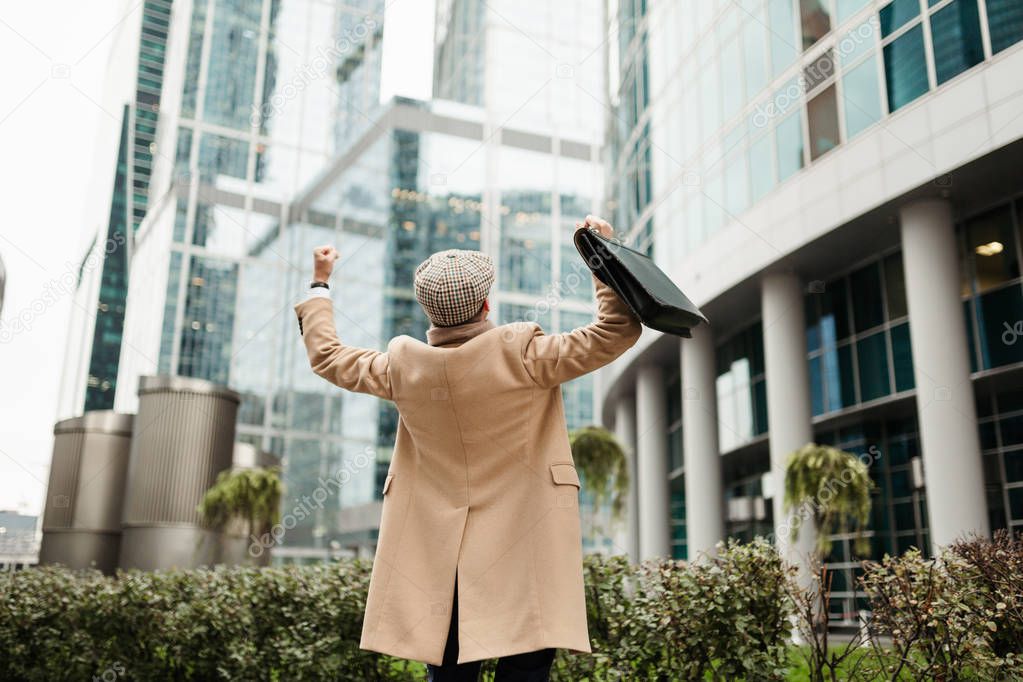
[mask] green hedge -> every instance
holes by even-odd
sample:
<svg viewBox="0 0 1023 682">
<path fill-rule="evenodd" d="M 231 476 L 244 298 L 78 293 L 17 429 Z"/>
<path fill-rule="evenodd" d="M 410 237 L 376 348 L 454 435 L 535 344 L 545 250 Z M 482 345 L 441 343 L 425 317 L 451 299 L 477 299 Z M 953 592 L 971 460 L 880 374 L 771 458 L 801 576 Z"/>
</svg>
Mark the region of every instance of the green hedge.
<svg viewBox="0 0 1023 682">
<path fill-rule="evenodd" d="M 832 667 L 855 671 L 836 678 L 822 660 L 807 660 L 799 674 L 791 670 L 807 650 L 789 647 L 792 623 L 812 633 L 800 619 L 792 573 L 767 543 L 728 544 L 715 559 L 690 564 L 667 560 L 630 565 L 622 558 L 587 557 L 584 568 L 589 626 L 594 656 L 558 654 L 553 674 L 555 680 L 800 679 L 1023 679 L 1023 544 L 1002 533 L 993 541 L 977 540 L 956 545 L 939 561 L 928 561 L 916 553 L 865 565 L 864 586 L 873 611 L 872 641 Z M 243 567 L 153 573 L 129 572 L 114 577 L 50 567 L 0 574 L 0 680 L 337 680 L 423 680 L 423 666 L 362 651 L 358 647 L 370 571 L 369 562 L 349 561 L 319 566 L 262 569 Z"/>
<path fill-rule="evenodd" d="M 422 666 L 361 651 L 358 647 L 371 564 L 358 560 L 319 566 L 260 569 L 242 567 L 150 573 L 132 571 L 111 579 L 93 571 L 75 572 L 49 566 L 7 574 L 0 578 L 0 679 L 48 680 L 113 679 L 125 680 L 306 679 L 422 680 Z M 626 679 L 662 679 L 674 669 L 699 677 L 710 659 L 730 676 L 784 667 L 786 624 L 783 594 L 784 571 L 774 552 L 763 543 L 730 548 L 712 563 L 686 569 L 681 562 L 664 561 L 631 566 L 621 558 L 588 558 L 585 567 L 589 613 L 595 656 L 558 655 L 555 674 L 561 680 L 606 679 L 617 672 Z"/>
</svg>

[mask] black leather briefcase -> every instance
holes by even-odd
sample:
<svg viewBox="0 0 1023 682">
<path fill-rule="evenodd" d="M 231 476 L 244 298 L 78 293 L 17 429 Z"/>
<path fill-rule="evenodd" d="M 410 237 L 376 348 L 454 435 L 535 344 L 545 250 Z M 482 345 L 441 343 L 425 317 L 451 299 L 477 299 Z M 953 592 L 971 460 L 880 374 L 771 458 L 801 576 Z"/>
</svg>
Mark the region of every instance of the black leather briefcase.
<svg viewBox="0 0 1023 682">
<path fill-rule="evenodd" d="M 589 227 L 577 228 L 574 237 L 575 246 L 590 269 L 599 280 L 612 288 L 646 326 L 659 331 L 691 339 L 691 328 L 702 322 L 707 323 L 707 319 L 662 270 L 646 255 L 620 244 L 617 240 L 605 238 Z"/>
</svg>

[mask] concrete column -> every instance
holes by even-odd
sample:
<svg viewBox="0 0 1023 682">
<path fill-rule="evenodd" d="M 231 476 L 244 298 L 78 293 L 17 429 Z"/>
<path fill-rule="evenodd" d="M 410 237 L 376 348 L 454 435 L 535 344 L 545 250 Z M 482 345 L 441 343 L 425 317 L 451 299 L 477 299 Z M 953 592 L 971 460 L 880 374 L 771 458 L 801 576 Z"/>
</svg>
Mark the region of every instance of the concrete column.
<svg viewBox="0 0 1023 682">
<path fill-rule="evenodd" d="M 960 295 L 959 257 L 951 208 L 946 200 L 930 199 L 909 204 L 900 210 L 901 233 L 915 381 L 918 419 L 924 466 L 932 547 L 936 550 L 969 533 L 989 534 L 981 456 L 965 326 Z"/>
<path fill-rule="evenodd" d="M 639 559 L 670 556 L 670 517 L 667 454 L 667 415 L 665 378 L 663 369 L 655 364 L 639 367 L 636 385 L 636 411 L 637 433 L 636 443 L 639 533 Z"/>
<path fill-rule="evenodd" d="M 762 280 L 762 319 L 770 452 L 772 499 L 775 541 L 783 556 L 793 564 L 803 566 L 806 558 L 813 551 L 816 539 L 812 522 L 808 519 L 801 522 L 784 511 L 784 485 L 786 460 L 791 452 L 813 441 L 812 414 L 808 370 L 803 289 L 799 279 L 794 273 L 769 273 Z M 790 542 L 790 528 L 799 525 L 799 537 L 796 543 Z"/>
<path fill-rule="evenodd" d="M 715 352 L 712 331 L 704 325 L 693 329 L 693 338 L 680 341 L 682 392 L 683 446 L 684 458 L 686 519 L 689 559 L 696 559 L 702 552 L 712 556 L 717 543 L 725 538 L 723 489 L 718 437 Z"/>
<path fill-rule="evenodd" d="M 620 397 L 615 406 L 614 432 L 617 438 L 625 449 L 628 465 L 628 473 L 630 478 L 623 537 L 619 543 L 620 551 L 624 551 L 632 562 L 639 562 L 638 478 L 636 452 L 636 401 L 634 395 Z"/>
</svg>

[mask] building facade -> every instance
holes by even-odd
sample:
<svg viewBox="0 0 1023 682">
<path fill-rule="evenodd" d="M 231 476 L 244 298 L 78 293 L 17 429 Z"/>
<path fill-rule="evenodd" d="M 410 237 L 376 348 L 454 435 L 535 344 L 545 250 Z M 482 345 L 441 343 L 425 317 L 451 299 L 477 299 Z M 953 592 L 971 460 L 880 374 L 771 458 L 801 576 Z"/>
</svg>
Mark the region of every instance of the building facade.
<svg viewBox="0 0 1023 682">
<path fill-rule="evenodd" d="M 103 198 L 87 210 L 86 232 L 91 237 L 76 270 L 76 283 L 60 393 L 59 416 L 63 418 L 91 410 L 111 409 L 114 401 L 128 286 L 128 270 L 133 238 L 146 213 L 160 107 L 160 99 L 173 0 L 147 0 L 124 9 L 125 20 L 116 26 L 102 106 L 113 123 L 98 136 L 98 149 L 117 151 L 112 168 L 105 168 L 108 159 L 99 160 L 104 171 L 93 182 L 96 195 Z"/>
<path fill-rule="evenodd" d="M 340 438 L 328 443 L 325 433 L 341 430 L 340 398 L 298 384 L 283 359 L 296 339 L 292 307 L 300 281 L 308 276 L 309 231 L 294 227 L 292 203 L 373 121 L 378 108 L 384 3 L 376 0 L 350 2 L 197 0 L 176 2 L 171 24 L 148 215 L 138 230 L 132 255 L 127 312 L 115 403 L 119 411 L 135 412 L 139 378 L 156 374 L 197 378 L 229 386 L 240 394 L 236 438 L 283 457 L 285 483 L 294 500 L 317 487 L 316 478 L 328 478 L 356 446 Z M 322 558 L 332 539 L 330 511 L 339 508 L 340 495 L 328 500 L 302 503 L 301 521 L 288 531 L 282 551 Z M 353 408 L 342 419 L 360 425 L 366 415 Z"/>
<path fill-rule="evenodd" d="M 10 510 L 0 510 L 0 570 L 16 570 L 37 564 L 40 542 L 39 520 L 38 516 L 24 515 L 19 512 Z"/>
<path fill-rule="evenodd" d="M 598 31 L 572 33 L 549 53 L 533 45 L 519 54 L 535 68 L 512 85 L 533 94 L 519 111 L 485 89 L 476 100 L 379 103 L 384 3 L 370 2 L 181 0 L 174 5 L 148 211 L 133 244 L 129 292 L 115 403 L 118 411 L 135 412 L 138 377 L 156 374 L 196 377 L 228 385 L 241 395 L 236 438 L 282 457 L 286 489 L 278 561 L 319 561 L 339 553 L 362 552 L 374 545 L 381 486 L 395 436 L 397 415 L 388 403 L 333 388 L 310 372 L 292 310 L 307 288 L 313 246 L 336 243 L 342 255 L 331 283 L 339 332 L 348 343 L 382 349 L 394 334 L 423 337 L 428 323 L 411 290 L 413 269 L 430 253 L 445 248 L 481 249 L 493 255 L 499 271 L 493 299 L 498 320 L 535 319 L 549 329 L 571 329 L 592 319 L 591 281 L 569 269 L 576 259 L 570 236 L 575 221 L 598 206 L 602 177 L 599 162 L 604 113 L 600 108 L 552 124 L 545 115 L 571 87 L 553 82 L 561 60 L 580 61 L 599 46 Z M 580 426 L 595 419 L 595 391 L 591 377 L 566 387 L 569 423 Z M 484 57 L 517 34 L 506 26 L 478 37 Z M 602 64 L 597 56 L 585 65 L 594 92 L 602 91 Z M 542 10 L 545 35 L 556 34 L 557 12 Z M 484 3 L 465 3 L 454 10 L 479 12 Z M 488 27 L 502 22 L 492 11 L 482 13 Z"/>
<path fill-rule="evenodd" d="M 873 558 L 918 546 L 927 553 L 968 533 L 1023 527 L 1023 283 L 1020 278 L 1023 175 L 1017 162 L 1023 143 L 1023 5 L 1012 0 L 745 0 L 741 2 L 617 0 L 609 5 L 609 33 L 618 37 L 608 59 L 613 114 L 608 124 L 608 205 L 631 244 L 652 254 L 712 322 L 684 341 L 647 331 L 627 357 L 605 371 L 601 392 L 602 416 L 634 450 L 638 501 L 632 520 L 633 555 L 695 557 L 726 537 L 779 536 L 790 517 L 780 502 L 785 458 L 810 441 L 835 445 L 863 456 L 877 485 L 869 531 Z M 848 537 L 837 537 L 829 561 L 835 573 L 833 618 L 849 618 L 854 613 L 857 560 Z"/>
</svg>

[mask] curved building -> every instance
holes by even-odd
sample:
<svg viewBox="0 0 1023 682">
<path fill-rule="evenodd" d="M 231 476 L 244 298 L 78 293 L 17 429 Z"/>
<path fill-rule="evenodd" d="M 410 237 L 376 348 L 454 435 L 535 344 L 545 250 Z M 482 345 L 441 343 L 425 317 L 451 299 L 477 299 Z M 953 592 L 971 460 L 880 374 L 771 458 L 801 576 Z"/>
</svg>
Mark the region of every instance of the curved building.
<svg viewBox="0 0 1023 682">
<path fill-rule="evenodd" d="M 1023 288 L 1019 274 L 1023 177 L 1018 161 L 1023 145 L 1023 5 L 1015 0 L 743 0 L 739 2 L 621 0 L 610 5 L 610 33 L 618 38 L 608 57 L 613 116 L 609 126 L 609 208 L 633 245 L 650 253 L 707 315 L 712 324 L 687 341 L 647 332 L 625 358 L 605 371 L 601 385 L 602 415 L 636 450 L 637 507 L 632 524 L 635 554 L 694 557 L 727 536 L 769 535 L 783 523 L 779 489 L 787 453 L 812 440 L 865 455 L 877 486 L 870 529 L 873 556 L 947 544 L 962 534 L 1023 526 Z M 840 619 L 852 612 L 855 563 L 848 538 L 838 537 L 831 557 Z"/>
</svg>

